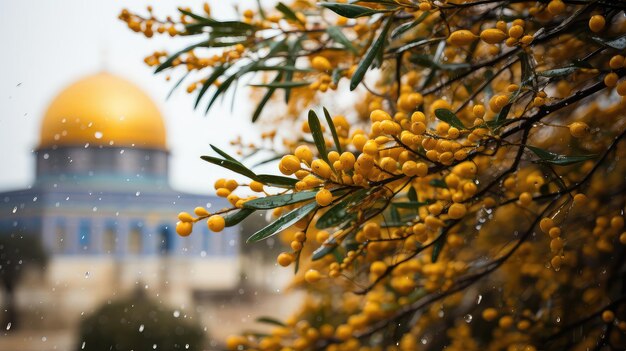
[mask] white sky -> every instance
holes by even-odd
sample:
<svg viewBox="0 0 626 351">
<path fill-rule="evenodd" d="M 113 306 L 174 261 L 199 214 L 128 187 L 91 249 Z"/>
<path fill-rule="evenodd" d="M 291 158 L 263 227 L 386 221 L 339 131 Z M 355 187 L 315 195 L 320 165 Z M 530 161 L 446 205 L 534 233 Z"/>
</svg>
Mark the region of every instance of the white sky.
<svg viewBox="0 0 626 351">
<path fill-rule="evenodd" d="M 167 36 L 156 36 L 150 40 L 129 30 L 117 17 L 122 8 L 127 7 L 133 11 L 144 11 L 148 4 L 152 4 L 157 15 L 177 14 L 176 6 L 184 5 L 200 11 L 203 1 L 187 0 L 118 1 L 76 0 L 42 1 L 28 0 L 10 1 L 0 0 L 0 117 L 0 191 L 28 186 L 34 179 L 34 158 L 31 152 L 37 144 L 41 119 L 49 103 L 61 89 L 83 76 L 98 72 L 104 67 L 110 72 L 122 76 L 135 83 L 154 99 L 164 115 L 168 134 L 168 144 L 171 152 L 170 165 L 170 182 L 176 189 L 199 193 L 210 193 L 214 179 L 229 175 L 199 159 L 200 155 L 209 153 L 209 142 L 228 150 L 228 142 L 237 134 L 257 135 L 249 123 L 251 103 L 244 89 L 240 89 L 234 113 L 230 113 L 230 99 L 214 108 L 206 118 L 201 111 L 193 111 L 194 95 L 188 95 L 182 87 L 166 102 L 165 98 L 173 83 L 165 82 L 163 75 L 153 76 L 151 68 L 144 65 L 143 58 L 154 50 L 167 49 L 172 52 L 184 46 L 185 42 L 179 39 L 173 40 Z M 237 0 L 210 0 L 214 14 L 232 14 L 232 6 Z M 252 0 L 237 1 L 253 8 L 257 3 Z"/>
</svg>

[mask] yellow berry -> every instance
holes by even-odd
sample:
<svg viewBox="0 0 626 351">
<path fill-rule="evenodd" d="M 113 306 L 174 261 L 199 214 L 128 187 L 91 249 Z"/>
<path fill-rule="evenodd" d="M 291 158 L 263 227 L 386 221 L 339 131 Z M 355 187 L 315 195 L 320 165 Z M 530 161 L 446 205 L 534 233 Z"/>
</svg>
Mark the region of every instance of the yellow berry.
<svg viewBox="0 0 626 351">
<path fill-rule="evenodd" d="M 311 163 L 313 159 L 313 155 L 311 149 L 306 145 L 301 145 L 296 148 L 294 153 L 297 158 L 306 163 L 309 164 Z"/>
<path fill-rule="evenodd" d="M 237 335 L 232 335 L 226 338 L 226 347 L 227 349 L 232 351 L 239 350 L 239 349 L 247 344 L 247 341 L 245 337 Z"/>
<path fill-rule="evenodd" d="M 387 271 L 387 266 L 384 262 L 380 261 L 374 261 L 370 266 L 370 272 L 376 275 L 376 276 L 380 276 L 385 273 L 386 269 Z"/>
<path fill-rule="evenodd" d="M 614 55 L 609 61 L 609 67 L 614 70 L 616 70 L 622 68 L 624 65 L 625 60 L 624 56 L 620 55 Z"/>
<path fill-rule="evenodd" d="M 185 212 L 180 212 L 178 215 L 178 219 L 183 222 L 193 222 L 194 220 L 194 219 L 189 213 Z"/>
<path fill-rule="evenodd" d="M 480 35 L 481 40 L 489 44 L 496 44 L 500 43 L 506 39 L 507 38 L 507 34 L 501 30 L 499 29 L 494 28 L 490 28 L 482 31 Z"/>
<path fill-rule="evenodd" d="M 225 220 L 222 216 L 218 215 L 214 215 L 208 218 L 207 224 L 209 229 L 214 232 L 220 232 L 224 229 L 225 225 Z"/>
<path fill-rule="evenodd" d="M 601 31 L 605 28 L 606 22 L 605 18 L 601 15 L 595 15 L 590 18 L 589 23 L 589 27 L 591 31 L 596 33 Z"/>
<path fill-rule="evenodd" d="M 283 267 L 287 267 L 288 266 L 294 261 L 294 257 L 292 254 L 288 253 L 282 253 L 278 255 L 277 259 L 277 263 Z"/>
<path fill-rule="evenodd" d="M 531 204 L 532 202 L 532 196 L 531 194 L 527 192 L 522 192 L 524 193 L 520 194 L 519 199 L 518 199 L 520 204 L 525 207 Z"/>
<path fill-rule="evenodd" d="M 448 212 L 448 216 L 452 219 L 459 219 L 465 216 L 467 212 L 467 210 L 466 206 L 460 203 L 454 203 L 449 207 Z"/>
<path fill-rule="evenodd" d="M 322 243 L 329 239 L 330 235 L 328 231 L 324 230 L 320 230 L 316 235 L 316 241 L 321 244 Z"/>
<path fill-rule="evenodd" d="M 518 39 L 522 37 L 524 33 L 524 29 L 522 26 L 518 25 L 514 25 L 509 29 L 508 34 L 510 37 Z"/>
<path fill-rule="evenodd" d="M 190 235 L 192 231 L 193 227 L 193 223 L 189 222 L 185 222 L 179 221 L 176 225 L 176 231 L 178 235 L 185 237 Z"/>
<path fill-rule="evenodd" d="M 494 308 L 488 308 L 484 310 L 483 309 L 482 315 L 483 319 L 487 321 L 492 321 L 496 319 L 498 315 L 498 311 Z"/>
<path fill-rule="evenodd" d="M 206 217 L 210 215 L 210 213 L 203 207 L 197 207 L 194 209 L 194 213 L 198 216 L 201 217 Z"/>
<path fill-rule="evenodd" d="M 263 192 L 264 187 L 263 183 L 256 181 L 251 181 L 250 185 L 249 186 L 252 191 L 257 192 Z"/>
<path fill-rule="evenodd" d="M 555 256 L 551 259 L 550 263 L 553 268 L 558 271 L 561 268 L 562 264 L 562 260 L 561 256 Z"/>
<path fill-rule="evenodd" d="M 619 79 L 619 77 L 616 73 L 612 72 L 609 72 L 604 78 L 604 82 L 607 87 L 611 87 L 611 88 L 616 86 Z"/>
<path fill-rule="evenodd" d="M 611 323 L 614 321 L 615 317 L 615 315 L 613 311 L 609 310 L 606 310 L 602 312 L 602 320 L 606 323 Z"/>
<path fill-rule="evenodd" d="M 570 123 L 569 128 L 570 132 L 573 137 L 577 138 L 581 138 L 587 135 L 589 131 L 589 127 L 586 123 L 582 122 L 575 122 L 571 124 Z"/>
<path fill-rule="evenodd" d="M 540 222 L 540 228 L 543 232 L 547 234 L 551 228 L 555 226 L 554 222 L 551 218 L 545 217 L 546 218 L 542 218 Z"/>
<path fill-rule="evenodd" d="M 504 316 L 500 318 L 499 323 L 498 323 L 500 327 L 505 329 L 509 328 L 513 325 L 514 321 L 512 317 L 510 316 Z"/>
<path fill-rule="evenodd" d="M 320 189 L 317 193 L 315 197 L 317 203 L 321 206 L 327 206 L 331 203 L 333 198 L 332 194 L 329 190 L 325 189 Z"/>
<path fill-rule="evenodd" d="M 285 155 L 281 160 L 279 164 L 279 169 L 282 173 L 286 175 L 290 175 L 294 173 L 299 170 L 300 170 L 300 159 L 297 157 L 293 155 Z"/>
<path fill-rule="evenodd" d="M 363 232 L 366 238 L 371 240 L 380 238 L 380 228 L 379 224 L 372 222 L 366 224 L 363 228 Z"/>
<path fill-rule="evenodd" d="M 321 281 L 322 276 L 319 271 L 318 271 L 314 269 L 309 269 L 305 274 L 305 276 L 304 277 L 307 282 L 312 284 L 318 282 L 320 279 Z"/>
<path fill-rule="evenodd" d="M 561 13 L 565 10 L 565 5 L 563 1 L 559 0 L 552 0 L 548 5 L 548 10 L 551 14 L 556 15 L 560 14 Z"/>
<path fill-rule="evenodd" d="M 464 46 L 470 44 L 477 39 L 477 36 L 468 30 L 457 30 L 450 34 L 448 41 L 451 45 L 456 46 Z"/>
<path fill-rule="evenodd" d="M 329 71 L 333 68 L 328 60 L 328 59 L 322 56 L 317 56 L 312 59 L 311 64 L 313 69 L 320 71 Z"/>
<path fill-rule="evenodd" d="M 626 96 L 626 79 L 623 79 L 617 84 L 616 89 L 618 95 L 622 96 Z"/>
<path fill-rule="evenodd" d="M 216 190 L 216 195 L 220 197 L 224 197 L 224 198 L 229 196 L 231 192 L 229 189 L 225 188 L 220 188 Z"/>
</svg>

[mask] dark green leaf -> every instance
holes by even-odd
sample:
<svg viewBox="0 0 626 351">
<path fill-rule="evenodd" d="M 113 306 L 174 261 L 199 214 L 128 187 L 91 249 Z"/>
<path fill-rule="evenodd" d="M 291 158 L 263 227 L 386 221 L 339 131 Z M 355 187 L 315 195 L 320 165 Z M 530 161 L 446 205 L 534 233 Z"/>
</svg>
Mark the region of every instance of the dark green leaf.
<svg viewBox="0 0 626 351">
<path fill-rule="evenodd" d="M 286 5 L 281 2 L 280 2 L 274 7 L 283 14 L 285 19 L 296 21 L 303 23 L 298 18 L 294 12 Z"/>
<path fill-rule="evenodd" d="M 529 149 L 543 161 L 552 164 L 562 166 L 570 165 L 592 159 L 596 157 L 595 155 L 589 155 L 569 156 L 561 155 L 539 148 L 528 145 L 525 146 Z"/>
<path fill-rule="evenodd" d="M 221 75 L 224 74 L 228 67 L 227 65 L 221 65 L 214 68 L 211 74 L 203 85 L 199 92 L 194 105 L 194 108 L 198 108 L 197 107 L 203 96 L 206 92 Z"/>
<path fill-rule="evenodd" d="M 453 112 L 447 109 L 436 109 L 435 112 L 436 117 L 441 120 L 458 129 L 462 130 L 467 129 Z"/>
<path fill-rule="evenodd" d="M 257 121 L 264 107 L 271 98 L 271 97 L 274 93 L 276 89 L 277 88 L 271 88 L 267 90 L 267 91 L 255 109 L 255 110 L 252 117 L 252 121 L 253 123 Z M 281 79 L 281 75 L 279 74 L 273 82 L 273 83 L 277 82 Z"/>
<path fill-rule="evenodd" d="M 281 176 L 262 174 L 257 176 L 256 180 L 264 184 L 272 186 L 283 187 L 293 187 L 298 181 L 298 179 Z"/>
<path fill-rule="evenodd" d="M 572 66 L 567 66 L 569 67 L 565 67 L 538 72 L 537 71 L 537 75 L 545 77 L 555 77 L 568 75 L 580 69 L 580 67 Z"/>
<path fill-rule="evenodd" d="M 313 252 L 311 260 L 314 261 L 318 260 L 324 257 L 332 252 L 336 249 L 338 245 L 335 240 L 334 238 L 331 238 L 325 242 L 318 248 Z"/>
<path fill-rule="evenodd" d="M 201 156 L 201 159 L 219 166 L 225 168 L 252 179 L 256 179 L 256 174 L 238 162 L 226 159 L 220 159 L 215 157 L 209 156 Z"/>
<path fill-rule="evenodd" d="M 341 200 L 335 205 L 320 216 L 315 225 L 319 229 L 323 229 L 335 226 L 342 223 L 348 219 L 348 211 L 351 206 L 359 203 L 374 191 L 366 189 L 361 189 L 356 191 L 352 194 Z"/>
<path fill-rule="evenodd" d="M 432 179 L 429 181 L 429 185 L 440 188 L 448 188 L 447 185 L 444 180 L 435 178 L 436 179 Z"/>
<path fill-rule="evenodd" d="M 206 46 L 208 45 L 208 41 L 202 41 L 202 42 L 191 45 L 173 54 L 166 59 L 163 63 L 159 65 L 155 71 L 155 73 L 158 73 L 172 66 L 172 63 L 181 55 L 194 49 L 198 47 Z"/>
<path fill-rule="evenodd" d="M 380 52 L 384 51 L 384 45 L 386 41 L 388 32 L 392 22 L 391 17 L 387 19 L 385 24 L 379 36 L 369 48 L 367 52 L 363 58 L 360 62 L 354 74 L 351 79 L 350 86 L 350 90 L 354 90 L 360 83 L 363 79 L 366 73 L 373 61 L 378 55 Z"/>
<path fill-rule="evenodd" d="M 440 236 L 442 237 L 436 238 L 437 242 L 435 243 L 433 247 L 431 259 L 432 263 L 435 263 L 438 259 L 443 248 L 445 244 L 445 236 Z"/>
<path fill-rule="evenodd" d="M 308 116 L 308 121 L 309 127 L 320 156 L 324 161 L 330 165 L 328 158 L 328 154 L 327 152 L 326 145 L 321 126 L 320 122 L 316 113 L 312 110 L 310 110 Z"/>
<path fill-rule="evenodd" d="M 274 325 L 283 327 L 286 326 L 284 323 L 276 319 L 269 317 L 260 317 L 256 319 L 256 322 Z"/>
<path fill-rule="evenodd" d="M 234 158 L 229 155 L 228 154 L 217 147 L 211 144 L 210 143 L 210 147 L 217 153 L 226 159 L 232 161 L 241 165 L 241 163 Z"/>
<path fill-rule="evenodd" d="M 317 191 L 303 191 L 289 194 L 285 194 L 272 196 L 268 196 L 251 200 L 244 203 L 244 208 L 263 209 L 271 209 L 284 206 L 301 202 L 313 199 L 317 193 Z"/>
<path fill-rule="evenodd" d="M 411 22 L 408 22 L 401 25 L 397 27 L 393 30 L 391 34 L 391 38 L 396 38 L 398 37 L 407 31 L 413 28 L 419 24 L 425 19 L 427 18 L 430 13 L 431 12 L 425 11 L 418 18 Z"/>
<path fill-rule="evenodd" d="M 339 138 L 335 127 L 331 117 L 327 109 L 324 107 L 323 109 L 326 120 L 332 134 L 335 145 L 338 153 L 341 154 L 342 150 Z"/>
<path fill-rule="evenodd" d="M 245 208 L 237 211 L 233 213 L 230 213 L 224 216 L 225 221 L 225 225 L 226 227 L 230 227 L 238 224 L 250 215 L 256 211 L 252 209 L 245 209 Z"/>
<path fill-rule="evenodd" d="M 626 50 L 626 35 L 622 36 L 612 40 L 607 40 L 603 38 L 597 37 L 592 37 L 593 40 L 605 46 L 607 46 L 617 50 Z"/>
<path fill-rule="evenodd" d="M 510 104 L 505 105 L 502 109 L 496 116 L 493 121 L 493 127 L 496 128 L 500 127 L 506 120 L 512 106 L 512 103 L 508 103 Z"/>
<path fill-rule="evenodd" d="M 257 232 L 248 238 L 246 242 L 256 242 L 272 236 L 291 226 L 314 211 L 317 207 L 317 204 L 314 200 L 313 202 L 306 204 L 291 211 Z"/>
<path fill-rule="evenodd" d="M 408 191 L 407 196 L 410 202 L 411 201 L 417 201 L 418 197 L 417 198 L 417 193 L 414 187 L 412 186 L 410 186 L 410 188 Z"/>
<path fill-rule="evenodd" d="M 429 204 L 428 202 L 410 201 L 408 202 L 400 202 L 392 203 L 392 207 L 400 208 L 405 209 L 415 209 L 423 206 Z"/>
<path fill-rule="evenodd" d="M 347 38 L 339 27 L 335 26 L 330 26 L 327 28 L 327 32 L 332 39 L 336 42 L 342 45 L 349 50 L 355 54 L 359 53 L 358 52 L 358 51 L 354 46 L 351 41 Z"/>
<path fill-rule="evenodd" d="M 168 94 L 166 98 L 167 99 L 169 99 L 173 93 L 177 88 L 186 78 L 189 74 L 189 72 L 188 72 L 184 75 L 183 75 L 171 89 Z"/>
<path fill-rule="evenodd" d="M 337 3 L 321 3 L 320 6 L 327 8 L 341 16 L 349 18 L 356 18 L 366 16 L 370 16 L 378 13 L 382 13 L 392 11 L 388 10 L 374 9 L 362 6 L 349 4 Z"/>
<path fill-rule="evenodd" d="M 295 88 L 300 87 L 307 86 L 311 84 L 311 82 L 305 81 L 294 81 L 290 82 L 274 82 L 266 84 L 250 84 L 250 86 L 255 87 L 262 87 L 278 89 Z"/>
</svg>

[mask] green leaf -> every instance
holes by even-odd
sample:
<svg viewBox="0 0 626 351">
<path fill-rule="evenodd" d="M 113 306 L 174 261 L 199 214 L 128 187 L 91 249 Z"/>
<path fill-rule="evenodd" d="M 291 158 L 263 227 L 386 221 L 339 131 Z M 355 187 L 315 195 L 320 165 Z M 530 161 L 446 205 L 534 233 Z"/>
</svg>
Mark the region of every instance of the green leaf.
<svg viewBox="0 0 626 351">
<path fill-rule="evenodd" d="M 541 161 L 556 165 L 563 166 L 569 165 L 585 161 L 597 157 L 594 155 L 588 155 L 570 156 L 560 155 L 543 149 L 528 145 L 525 146 L 532 151 L 536 155 L 541 159 Z"/>
<path fill-rule="evenodd" d="M 246 242 L 257 242 L 277 234 L 283 230 L 291 226 L 314 211 L 317 207 L 317 203 L 313 201 L 313 202 L 306 204 L 291 211 L 257 232 L 248 238 Z"/>
<path fill-rule="evenodd" d="M 163 63 L 158 66 L 154 73 L 158 73 L 172 66 L 173 62 L 181 55 L 185 53 L 198 47 L 206 46 L 208 45 L 208 41 L 202 41 L 202 42 L 191 45 L 173 54 L 166 59 Z"/>
<path fill-rule="evenodd" d="M 319 119 L 315 112 L 312 110 L 310 110 L 308 116 L 308 121 L 309 127 L 320 156 L 324 161 L 330 165 L 330 163 L 328 159 L 328 155 L 326 147 L 325 141 Z"/>
<path fill-rule="evenodd" d="M 345 36 L 343 32 L 339 27 L 335 26 L 330 26 L 327 28 L 327 32 L 332 39 L 336 42 L 342 45 L 349 50 L 355 54 L 359 53 L 358 52 L 358 51 L 354 46 L 350 40 Z"/>
<path fill-rule="evenodd" d="M 612 40 L 607 40 L 603 38 L 597 37 L 592 37 L 593 40 L 605 46 L 607 46 L 617 50 L 626 50 L 626 35 L 622 36 Z"/>
<path fill-rule="evenodd" d="M 348 208 L 359 203 L 374 191 L 371 189 L 359 189 L 340 201 L 320 216 L 315 225 L 316 228 L 321 229 L 332 227 L 344 222 L 349 219 Z"/>
<path fill-rule="evenodd" d="M 414 187 L 412 186 L 410 186 L 410 188 L 407 193 L 407 198 L 408 196 L 409 201 L 417 201 L 418 197 L 417 198 L 417 193 Z"/>
<path fill-rule="evenodd" d="M 285 19 L 296 21 L 303 23 L 298 18 L 294 12 L 286 5 L 281 2 L 280 2 L 274 7 L 283 14 Z"/>
<path fill-rule="evenodd" d="M 271 88 L 267 90 L 267 91 L 255 109 L 255 110 L 252 117 L 252 121 L 253 123 L 257 121 L 263 109 L 269 100 L 270 100 L 276 89 L 277 88 Z M 279 82 L 282 77 L 280 73 L 275 79 L 273 83 Z"/>
<path fill-rule="evenodd" d="M 194 110 L 199 104 L 199 103 L 206 92 L 221 75 L 225 73 L 228 68 L 228 65 L 221 65 L 214 68 L 211 74 L 203 85 L 199 92 L 194 105 Z"/>
<path fill-rule="evenodd" d="M 494 128 L 499 128 L 506 120 L 512 106 L 512 103 L 508 103 L 508 104 L 504 106 L 494 119 L 492 124 L 487 124 Z"/>
<path fill-rule="evenodd" d="M 331 238 L 325 242 L 318 248 L 313 252 L 311 259 L 312 261 L 316 261 L 335 251 L 338 245 L 336 242 L 334 238 Z"/>
<path fill-rule="evenodd" d="M 283 187 L 293 187 L 298 181 L 298 179 L 281 176 L 262 174 L 257 176 L 256 180 L 264 184 L 272 186 Z"/>
<path fill-rule="evenodd" d="M 188 72 L 184 74 L 171 89 L 168 94 L 166 98 L 166 100 L 170 98 L 173 93 L 180 85 L 186 78 L 189 74 L 191 72 Z"/>
<path fill-rule="evenodd" d="M 249 178 L 254 179 L 257 177 L 256 174 L 249 169 L 238 162 L 227 159 L 220 159 L 215 157 L 209 156 L 201 156 L 201 159 L 211 163 L 230 170 L 237 173 L 245 176 Z"/>
<path fill-rule="evenodd" d="M 427 18 L 430 13 L 429 11 L 424 11 L 418 18 L 411 22 L 408 22 L 403 24 L 399 26 L 394 29 L 391 34 L 391 38 L 396 38 L 403 34 L 407 31 L 413 28 L 419 24 L 424 20 Z"/>
<path fill-rule="evenodd" d="M 224 216 L 225 224 L 226 227 L 230 227 L 238 224 L 250 215 L 256 211 L 252 209 L 248 209 L 244 208 L 237 211 L 233 213 L 230 213 Z"/>
<path fill-rule="evenodd" d="M 431 259 L 432 263 L 434 263 L 437 261 L 444 246 L 446 241 L 445 236 L 441 236 L 435 240 L 437 240 L 433 247 Z"/>
<path fill-rule="evenodd" d="M 229 155 L 225 152 L 220 149 L 214 145 L 210 144 L 210 147 L 217 153 L 224 158 L 242 165 L 241 163 L 234 158 Z"/>
<path fill-rule="evenodd" d="M 303 191 L 289 194 L 285 194 L 272 196 L 268 196 L 251 200 L 244 203 L 244 208 L 263 209 L 271 209 L 284 206 L 301 202 L 313 199 L 317 193 L 317 191 Z"/>
<path fill-rule="evenodd" d="M 537 71 L 537 75 L 545 77 L 555 77 L 568 75 L 580 69 L 580 67 L 572 66 L 569 66 L 565 67 L 554 69 L 538 72 Z"/>
<path fill-rule="evenodd" d="M 276 319 L 269 317 L 264 317 L 258 317 L 255 321 L 259 323 L 262 323 L 274 325 L 283 327 L 286 326 L 284 323 Z"/>
<path fill-rule="evenodd" d="M 453 112 L 447 109 L 436 109 L 435 112 L 436 117 L 441 120 L 458 129 L 462 130 L 467 129 Z"/>
<path fill-rule="evenodd" d="M 249 86 L 256 87 L 262 87 L 278 89 L 296 88 L 299 87 L 307 86 L 311 84 L 311 82 L 305 81 L 294 81 L 290 82 L 275 82 L 264 84 L 249 84 Z"/>
<path fill-rule="evenodd" d="M 374 14 L 388 12 L 393 10 L 388 10 L 374 9 L 362 6 L 350 4 L 336 3 L 321 3 L 320 6 L 327 8 L 341 16 L 349 18 L 355 18 L 374 15 Z"/>
<path fill-rule="evenodd" d="M 323 108 L 324 114 L 328 125 L 332 134 L 335 145 L 338 153 L 341 154 L 342 150 L 339 138 L 335 127 L 331 117 L 328 111 L 324 106 Z"/>
<path fill-rule="evenodd" d="M 435 178 L 437 179 L 432 179 L 429 181 L 429 185 L 440 188 L 448 188 L 448 187 L 444 180 Z"/>
<path fill-rule="evenodd" d="M 350 90 L 354 90 L 360 83 L 363 79 L 367 71 L 378 54 L 384 50 L 384 45 L 386 40 L 387 34 L 390 28 L 392 21 L 390 16 L 386 21 L 386 22 L 380 34 L 373 44 L 369 48 L 367 52 L 363 58 L 360 62 L 354 74 L 351 79 L 350 86 Z"/>
<path fill-rule="evenodd" d="M 429 202 L 410 201 L 408 202 L 401 202 L 391 203 L 392 207 L 406 209 L 416 209 L 425 205 L 429 204 Z"/>
</svg>

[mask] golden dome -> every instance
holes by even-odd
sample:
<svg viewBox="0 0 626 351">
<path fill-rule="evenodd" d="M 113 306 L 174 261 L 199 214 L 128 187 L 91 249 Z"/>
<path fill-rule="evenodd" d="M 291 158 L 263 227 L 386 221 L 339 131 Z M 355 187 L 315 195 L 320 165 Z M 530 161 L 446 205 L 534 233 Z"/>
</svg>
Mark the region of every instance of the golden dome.
<svg viewBox="0 0 626 351">
<path fill-rule="evenodd" d="M 166 135 L 163 119 L 157 107 L 151 99 L 135 85 L 119 77 L 106 73 L 102 73 L 86 77 L 74 83 L 65 89 L 53 100 L 45 114 L 42 124 L 39 148 L 44 148 L 56 146 L 82 146 L 86 144 L 93 145 L 130 147 L 160 149 L 166 150 Z"/>
</svg>

